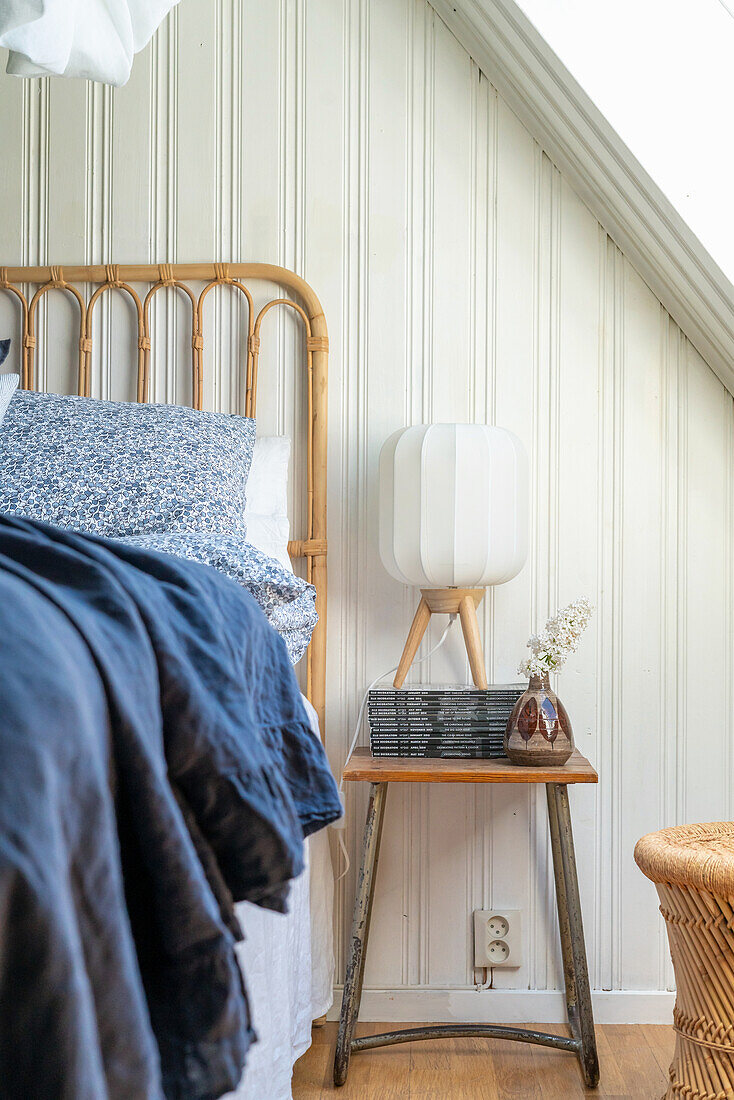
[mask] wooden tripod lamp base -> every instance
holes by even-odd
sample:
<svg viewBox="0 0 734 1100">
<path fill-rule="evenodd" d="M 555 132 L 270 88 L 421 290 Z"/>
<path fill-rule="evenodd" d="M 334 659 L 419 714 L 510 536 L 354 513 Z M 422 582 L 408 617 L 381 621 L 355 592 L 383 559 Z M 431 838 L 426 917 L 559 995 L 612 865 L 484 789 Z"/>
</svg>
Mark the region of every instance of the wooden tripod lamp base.
<svg viewBox="0 0 734 1100">
<path fill-rule="evenodd" d="M 444 588 L 440 589 L 421 589 L 421 599 L 409 632 L 393 684 L 396 689 L 402 686 L 433 614 L 459 614 L 474 685 L 479 689 L 486 690 L 488 686 L 476 610 L 484 595 L 485 588 Z"/>
</svg>

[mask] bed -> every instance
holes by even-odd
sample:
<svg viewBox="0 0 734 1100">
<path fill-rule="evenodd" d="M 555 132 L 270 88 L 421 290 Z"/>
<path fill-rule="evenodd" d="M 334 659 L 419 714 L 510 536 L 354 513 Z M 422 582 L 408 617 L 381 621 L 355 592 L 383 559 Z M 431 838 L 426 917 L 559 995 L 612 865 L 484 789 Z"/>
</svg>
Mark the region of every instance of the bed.
<svg viewBox="0 0 734 1100">
<path fill-rule="evenodd" d="M 262 342 L 277 313 L 290 313 L 302 328 L 305 492 L 302 505 L 303 537 L 288 541 L 287 554 L 303 567 L 304 580 L 315 586 L 318 620 L 304 659 L 303 687 L 314 737 L 324 737 L 326 639 L 326 432 L 328 341 L 325 318 L 315 293 L 301 278 L 286 269 L 262 264 L 199 264 L 18 268 L 0 268 L 0 291 L 18 307 L 20 335 L 18 368 L 23 391 L 39 390 L 39 338 L 48 328 L 43 312 L 51 294 L 63 294 L 77 314 L 76 395 L 89 399 L 93 388 L 93 369 L 126 371 L 106 334 L 103 354 L 95 343 L 95 324 L 107 295 L 120 295 L 131 306 L 136 350 L 134 369 L 136 402 L 147 403 L 150 399 L 156 307 L 162 299 L 176 298 L 187 316 L 190 335 L 190 378 L 188 399 L 193 410 L 202 410 L 207 386 L 206 318 L 220 294 L 228 294 L 241 305 L 243 414 L 256 418 Z M 270 1100 L 288 1100 L 293 1062 L 308 1047 L 312 1020 L 326 1013 L 334 980 L 331 914 L 333 883 L 327 834 L 321 831 L 308 839 L 308 867 L 292 885 L 289 914 L 270 912 L 244 901 L 236 910 L 246 938 L 238 947 L 259 1041 L 250 1051 L 243 1081 L 231 1096 L 246 1100 L 267 1095 Z M 256 309 L 252 285 L 269 287 L 274 284 L 282 290 Z"/>
</svg>

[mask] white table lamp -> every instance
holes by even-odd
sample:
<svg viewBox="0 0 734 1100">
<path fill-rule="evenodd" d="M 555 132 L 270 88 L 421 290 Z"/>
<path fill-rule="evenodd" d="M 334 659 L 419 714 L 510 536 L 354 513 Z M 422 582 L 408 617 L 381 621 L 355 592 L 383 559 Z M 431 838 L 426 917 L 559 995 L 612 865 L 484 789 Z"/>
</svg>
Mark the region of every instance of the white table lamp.
<svg viewBox="0 0 734 1100">
<path fill-rule="evenodd" d="M 518 437 L 505 429 L 478 424 L 417 425 L 393 433 L 384 444 L 380 456 L 379 547 L 384 566 L 392 576 L 406 584 L 421 586 L 421 599 L 409 633 L 393 685 L 401 687 L 433 613 L 459 614 L 475 686 L 486 690 L 487 682 L 476 612 L 486 586 L 504 583 L 517 575 L 526 561 L 529 496 L 527 455 Z"/>
</svg>

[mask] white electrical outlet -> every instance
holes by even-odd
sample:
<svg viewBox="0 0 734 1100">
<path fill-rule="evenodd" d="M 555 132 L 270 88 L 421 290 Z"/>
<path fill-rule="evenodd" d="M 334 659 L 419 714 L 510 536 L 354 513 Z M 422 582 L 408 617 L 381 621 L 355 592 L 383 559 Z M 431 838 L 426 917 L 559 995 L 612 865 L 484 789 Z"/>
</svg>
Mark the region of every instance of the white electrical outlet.
<svg viewBox="0 0 734 1100">
<path fill-rule="evenodd" d="M 522 965 L 522 926 L 520 910 L 501 909 L 501 910 L 483 910 L 474 911 L 474 966 L 479 967 L 493 967 L 516 968 Z"/>
</svg>

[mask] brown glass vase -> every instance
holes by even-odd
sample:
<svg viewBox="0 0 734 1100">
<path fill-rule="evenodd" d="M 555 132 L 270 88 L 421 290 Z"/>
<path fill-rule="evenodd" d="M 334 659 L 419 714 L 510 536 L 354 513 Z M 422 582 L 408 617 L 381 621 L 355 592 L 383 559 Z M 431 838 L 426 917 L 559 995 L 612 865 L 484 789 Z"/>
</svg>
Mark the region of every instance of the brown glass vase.
<svg viewBox="0 0 734 1100">
<path fill-rule="evenodd" d="M 530 679 L 528 687 L 515 704 L 506 728 L 504 740 L 505 751 L 512 764 L 545 767 L 562 765 L 567 761 L 574 748 L 572 728 L 566 710 L 550 686 L 548 676 L 535 676 Z"/>
</svg>

